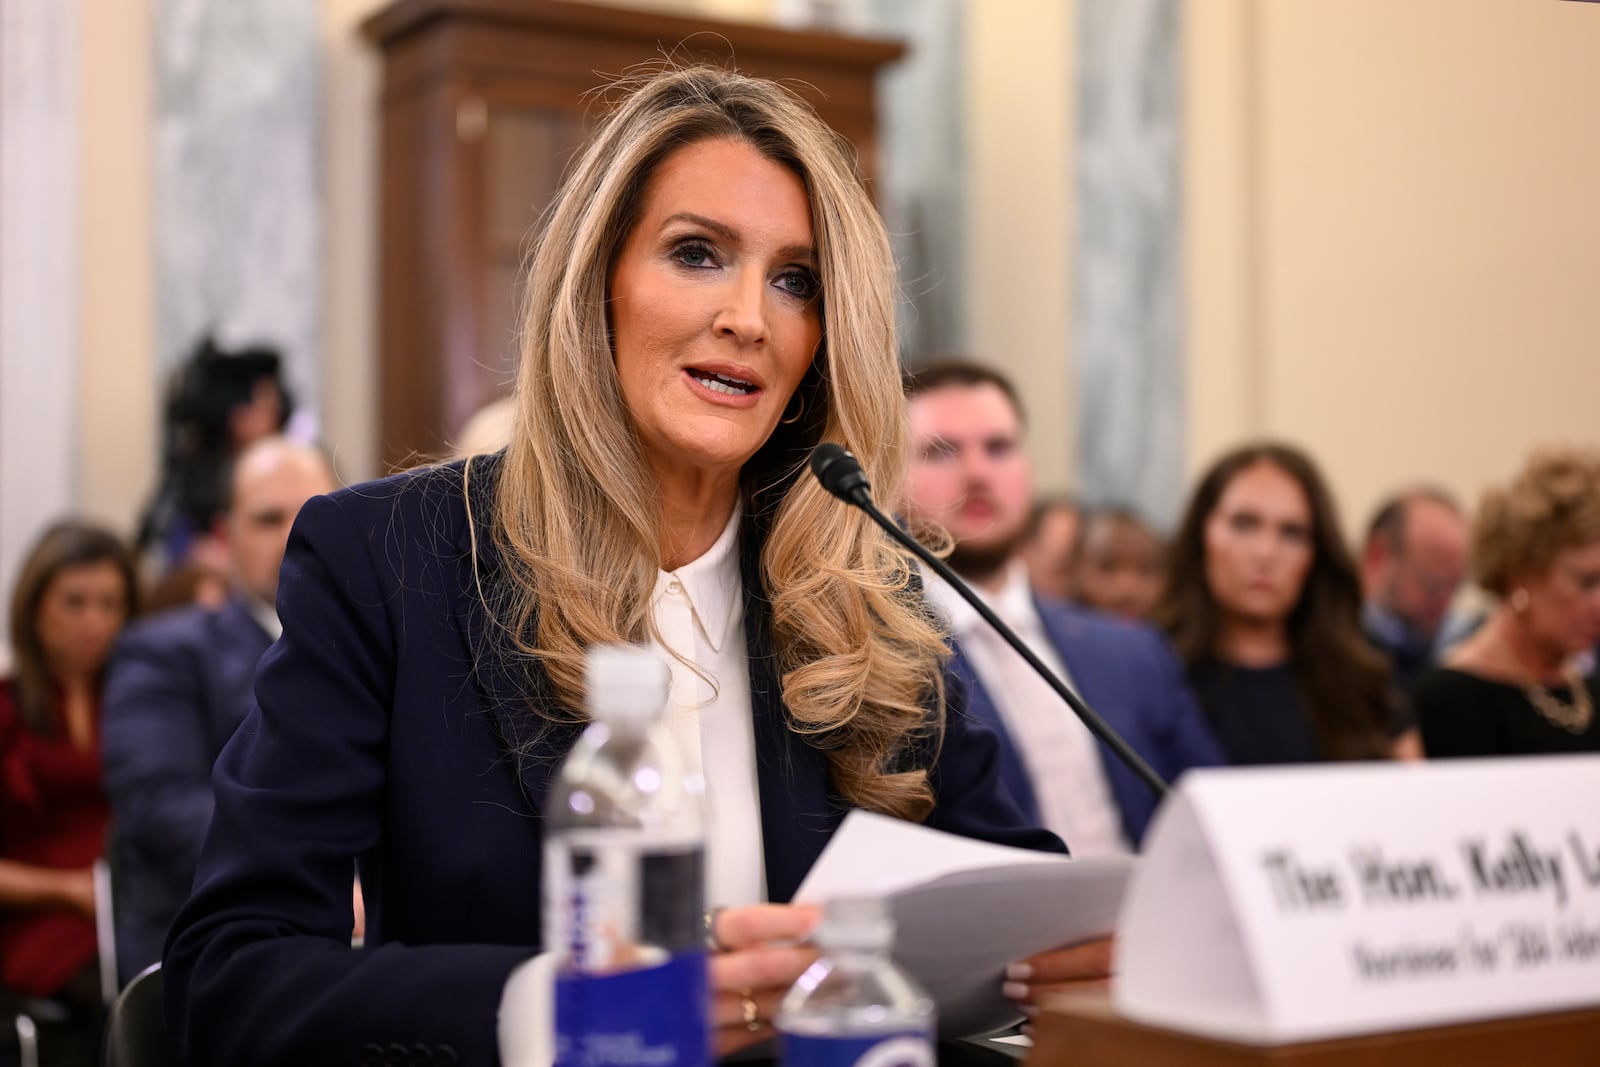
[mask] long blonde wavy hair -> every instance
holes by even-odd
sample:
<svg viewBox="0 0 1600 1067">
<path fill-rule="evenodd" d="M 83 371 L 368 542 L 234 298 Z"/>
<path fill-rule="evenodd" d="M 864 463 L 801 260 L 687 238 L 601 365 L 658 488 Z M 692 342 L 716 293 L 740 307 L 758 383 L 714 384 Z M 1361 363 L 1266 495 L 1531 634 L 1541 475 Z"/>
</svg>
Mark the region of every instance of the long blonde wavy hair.
<svg viewBox="0 0 1600 1067">
<path fill-rule="evenodd" d="M 548 720 L 581 720 L 584 649 L 597 642 L 640 641 L 655 634 L 648 603 L 659 568 L 659 497 L 622 397 L 610 344 L 606 309 L 608 273 L 639 213 L 649 179 L 667 154 L 693 143 L 720 138 L 737 139 L 798 174 L 807 190 L 819 263 L 824 327 L 819 352 L 799 388 L 804 416 L 778 428 L 742 472 L 745 533 L 760 538 L 760 589 L 771 603 L 771 650 L 791 729 L 827 755 L 835 787 L 849 804 L 905 818 L 925 818 L 934 803 L 926 771 L 905 758 L 912 746 L 938 747 L 942 728 L 942 664 L 947 654 L 940 629 L 923 608 L 909 563 L 861 513 L 831 498 L 804 469 L 809 450 L 822 440 L 841 442 L 859 457 L 881 499 L 896 499 L 903 474 L 906 431 L 894 329 L 894 271 L 886 233 L 841 140 L 799 99 L 775 83 L 705 66 L 635 77 L 573 163 L 530 260 L 512 433 L 495 496 L 495 535 L 505 569 L 495 593 L 484 597 L 491 616 L 517 653 L 537 658 L 552 682 L 555 707 L 539 710 Z"/>
</svg>

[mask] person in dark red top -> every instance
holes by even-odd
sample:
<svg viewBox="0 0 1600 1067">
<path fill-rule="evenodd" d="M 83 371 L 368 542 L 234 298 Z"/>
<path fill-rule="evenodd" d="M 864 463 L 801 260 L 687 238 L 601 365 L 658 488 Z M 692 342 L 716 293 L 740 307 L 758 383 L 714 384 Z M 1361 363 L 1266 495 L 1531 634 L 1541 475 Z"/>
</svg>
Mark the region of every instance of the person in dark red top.
<svg viewBox="0 0 1600 1067">
<path fill-rule="evenodd" d="M 103 850 L 109 811 L 100 783 L 99 710 L 102 672 L 114 639 L 137 605 L 133 558 L 117 536 L 95 527 L 69 521 L 49 528 L 24 562 L 12 599 L 10 623 L 16 674 L 0 683 L 0 989 L 27 997 L 93 998 L 98 985 L 92 981 L 97 957 L 92 866 Z"/>
</svg>

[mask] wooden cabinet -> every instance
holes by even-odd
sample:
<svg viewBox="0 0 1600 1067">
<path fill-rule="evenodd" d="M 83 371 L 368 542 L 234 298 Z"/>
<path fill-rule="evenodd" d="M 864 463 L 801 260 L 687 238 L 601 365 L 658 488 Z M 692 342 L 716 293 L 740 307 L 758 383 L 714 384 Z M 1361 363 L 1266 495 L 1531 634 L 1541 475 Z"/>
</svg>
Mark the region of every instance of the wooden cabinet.
<svg viewBox="0 0 1600 1067">
<path fill-rule="evenodd" d="M 652 11 L 552 0 L 399 0 L 365 21 L 362 32 L 382 50 L 379 453 L 391 468 L 442 455 L 471 413 L 506 390 L 515 370 L 520 268 L 536 223 L 598 109 L 594 92 L 611 76 L 668 54 L 676 61 L 734 62 L 741 71 L 785 81 L 814 104 L 823 118 L 854 144 L 869 181 L 877 167 L 875 74 L 904 50 L 895 42 L 662 15 Z"/>
</svg>

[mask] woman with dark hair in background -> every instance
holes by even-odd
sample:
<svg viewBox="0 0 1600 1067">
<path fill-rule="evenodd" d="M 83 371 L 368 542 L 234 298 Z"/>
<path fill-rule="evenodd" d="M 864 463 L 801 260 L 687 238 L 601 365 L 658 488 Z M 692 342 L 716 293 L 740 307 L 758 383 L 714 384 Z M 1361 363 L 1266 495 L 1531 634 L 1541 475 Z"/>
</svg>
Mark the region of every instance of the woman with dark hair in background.
<svg viewBox="0 0 1600 1067">
<path fill-rule="evenodd" d="M 1488 492 L 1477 514 L 1472 537 L 1472 565 L 1480 585 L 1500 601 L 1483 626 L 1449 653 L 1444 666 L 1421 679 L 1413 699 L 1429 752 L 1437 756 L 1481 756 L 1600 750 L 1600 728 L 1595 728 L 1596 675 L 1586 658 L 1600 640 L 1600 451 L 1549 451 L 1535 455 L 1508 487 Z"/>
<path fill-rule="evenodd" d="M 1313 462 L 1303 452 L 1283 444 L 1261 443 L 1240 448 L 1213 464 L 1194 492 L 1171 552 L 1167 581 L 1157 616 L 1187 665 L 1190 684 L 1231 760 L 1239 764 L 1293 763 L 1329 759 L 1418 758 L 1422 749 L 1386 662 L 1366 641 L 1359 624 L 1360 591 L 1356 569 L 1341 535 L 1333 499 Z"/>
<path fill-rule="evenodd" d="M 226 482 L 232 459 L 257 439 L 281 432 L 292 414 L 292 400 L 283 380 L 280 354 L 267 347 L 249 347 L 234 351 L 219 349 L 209 337 L 202 340 L 193 355 L 176 371 L 170 385 L 164 413 L 160 481 L 141 521 L 136 546 L 141 552 L 158 547 L 168 567 L 219 562 L 191 558 L 195 541 L 210 534 L 226 506 Z"/>
<path fill-rule="evenodd" d="M 109 811 L 100 783 L 99 720 L 102 672 L 114 640 L 136 606 L 136 581 L 131 553 L 116 536 L 97 527 L 69 522 L 48 529 L 25 559 L 11 602 L 10 624 L 15 663 L 14 677 L 0 681 L 0 988 L 16 996 L 60 998 L 89 1009 L 99 1002 L 92 866 L 102 853 Z"/>
</svg>

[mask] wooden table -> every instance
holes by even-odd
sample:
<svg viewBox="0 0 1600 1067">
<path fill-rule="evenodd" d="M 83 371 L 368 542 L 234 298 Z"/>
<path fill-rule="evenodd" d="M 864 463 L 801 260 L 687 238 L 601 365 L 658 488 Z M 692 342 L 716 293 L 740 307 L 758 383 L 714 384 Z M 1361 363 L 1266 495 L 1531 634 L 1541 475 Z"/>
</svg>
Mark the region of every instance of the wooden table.
<svg viewBox="0 0 1600 1067">
<path fill-rule="evenodd" d="M 1115 1013 L 1108 992 L 1063 996 L 1042 1011 L 1035 1025 L 1035 1046 L 1025 1061 L 1028 1067 L 1263 1067 L 1270 1064 L 1291 1067 L 1521 1067 L 1594 1067 L 1600 1063 L 1600 1009 L 1481 1021 L 1462 1025 L 1270 1047 L 1259 1047 L 1161 1029 L 1133 1022 Z"/>
</svg>

